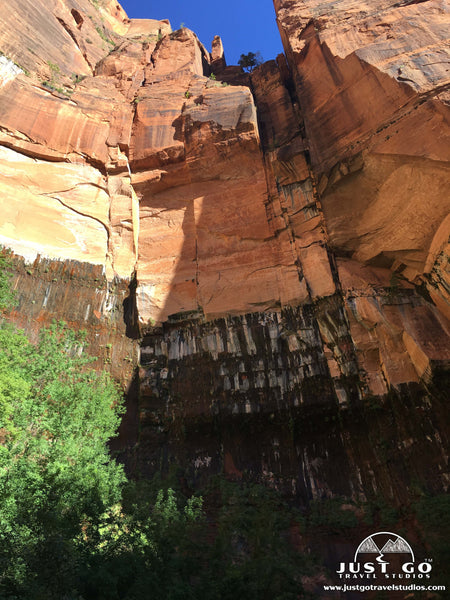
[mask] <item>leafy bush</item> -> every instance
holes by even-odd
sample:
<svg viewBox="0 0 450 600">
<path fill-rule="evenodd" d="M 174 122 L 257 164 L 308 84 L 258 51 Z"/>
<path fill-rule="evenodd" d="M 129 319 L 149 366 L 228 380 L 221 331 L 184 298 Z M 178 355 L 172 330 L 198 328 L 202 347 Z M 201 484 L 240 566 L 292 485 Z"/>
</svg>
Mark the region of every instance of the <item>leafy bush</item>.
<svg viewBox="0 0 450 600">
<path fill-rule="evenodd" d="M 284 502 L 280 494 L 261 485 L 249 483 L 231 483 L 222 478 L 217 478 L 207 495 L 215 497 L 219 508 L 215 519 L 217 528 L 208 555 L 209 580 L 203 582 L 203 589 L 207 589 L 206 598 L 221 600 L 244 598 L 248 600 L 282 600 L 306 598 L 301 582 L 302 575 L 312 572 L 313 566 L 309 559 L 294 549 L 290 541 L 290 526 L 295 516 L 295 510 Z"/>
<path fill-rule="evenodd" d="M 166 492 L 160 490 L 155 498 L 133 506 L 128 512 L 117 505 L 103 515 L 100 523 L 93 523 L 85 530 L 89 546 L 89 561 L 84 561 L 78 592 L 82 598 L 109 600 L 113 598 L 134 599 L 147 599 L 150 589 L 153 597 L 162 599 L 177 598 L 194 598 L 193 591 L 202 571 L 202 558 L 205 546 L 201 543 L 203 527 L 202 499 L 194 497 L 183 503 L 170 487 Z"/>
<path fill-rule="evenodd" d="M 169 487 L 166 492 L 155 490 L 162 482 L 132 482 L 124 491 L 123 511 L 119 520 L 122 524 L 117 528 L 117 516 L 111 515 L 102 533 L 102 540 L 97 546 L 102 552 L 92 553 L 91 568 L 83 577 L 85 585 L 81 592 L 83 598 L 118 598 L 143 600 L 148 598 L 148 590 L 152 589 L 152 597 L 162 600 L 170 599 L 223 600 L 242 598 L 249 600 L 295 600 L 308 597 L 302 592 L 301 575 L 312 572 L 312 564 L 292 548 L 289 537 L 292 510 L 285 505 L 278 494 L 259 485 L 229 482 L 218 476 L 204 492 L 208 509 L 203 508 L 203 498 L 182 499 L 182 494 Z"/>
</svg>

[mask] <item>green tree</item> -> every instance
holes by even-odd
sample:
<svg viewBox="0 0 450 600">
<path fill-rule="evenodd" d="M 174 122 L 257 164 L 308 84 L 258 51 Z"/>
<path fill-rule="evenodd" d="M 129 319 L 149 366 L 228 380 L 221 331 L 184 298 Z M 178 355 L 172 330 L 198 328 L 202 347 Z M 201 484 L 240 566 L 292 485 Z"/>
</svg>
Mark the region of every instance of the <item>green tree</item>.
<svg viewBox="0 0 450 600">
<path fill-rule="evenodd" d="M 215 574 L 215 578 L 211 580 L 209 597 L 219 600 L 242 598 L 249 600 L 295 600 L 308 597 L 302 589 L 301 576 L 311 571 L 312 566 L 305 557 L 294 551 L 289 541 L 289 528 L 295 512 L 285 504 L 280 494 L 261 485 L 249 483 L 236 484 L 219 479 L 215 482 L 221 497 L 221 507 L 217 516 L 217 536 L 210 554 L 213 563 L 210 568 Z"/>
<path fill-rule="evenodd" d="M 60 323 L 42 331 L 37 346 L 31 345 L 24 333 L 4 324 L 0 329 L 0 430 L 2 439 L 0 450 L 0 591 L 21 597 L 51 598 L 50 590 L 60 593 L 75 583 L 75 558 L 85 522 L 98 521 L 102 514 L 121 499 L 121 489 L 125 479 L 122 467 L 109 457 L 107 443 L 116 433 L 122 408 L 118 391 L 108 375 L 96 372 L 88 367 L 89 358 L 78 356 L 83 340 Z"/>
<path fill-rule="evenodd" d="M 149 596 L 163 600 L 183 600 L 203 598 L 198 590 L 205 567 L 208 547 L 205 541 L 205 526 L 201 498 L 193 497 L 183 502 L 171 487 L 166 492 L 159 490 L 156 496 L 149 497 L 147 482 L 140 482 L 145 485 L 130 483 L 125 494 L 132 503 L 125 508 L 117 506 L 103 515 L 99 527 L 93 522 L 93 529 L 86 531 L 88 541 L 91 545 L 89 562 L 85 563 L 79 590 L 82 598 L 94 598 L 98 600 L 110 600 L 118 598 L 126 600 L 147 600 Z"/>
<path fill-rule="evenodd" d="M 253 71 L 256 67 L 262 64 L 263 60 L 262 56 L 261 56 L 260 52 L 255 53 L 251 52 L 247 54 L 241 54 L 239 59 L 238 64 L 244 71 L 249 72 Z"/>
</svg>

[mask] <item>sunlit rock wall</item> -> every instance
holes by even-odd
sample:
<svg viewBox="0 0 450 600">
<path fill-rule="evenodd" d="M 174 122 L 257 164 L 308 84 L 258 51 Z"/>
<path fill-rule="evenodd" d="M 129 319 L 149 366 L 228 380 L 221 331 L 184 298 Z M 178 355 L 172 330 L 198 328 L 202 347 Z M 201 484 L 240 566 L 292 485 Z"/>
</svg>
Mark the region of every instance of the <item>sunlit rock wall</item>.
<svg viewBox="0 0 450 600">
<path fill-rule="evenodd" d="M 130 391 L 128 416 L 121 433 L 129 468 L 151 474 L 175 461 L 189 468 L 194 481 L 222 469 L 237 478 L 246 473 L 306 498 L 332 494 L 363 496 L 380 490 L 399 501 L 416 476 L 434 491 L 446 486 L 445 427 L 440 403 L 450 356 L 448 305 L 448 87 L 445 5 L 443 1 L 362 4 L 346 0 L 328 2 L 276 0 L 275 7 L 285 54 L 247 74 L 225 62 L 221 40 L 215 37 L 211 54 L 188 28 L 172 32 L 168 21 L 130 20 L 115 2 L 67 0 L 37 5 L 14 2 L 1 14 L 0 99 L 0 242 L 18 255 L 15 284 L 21 299 L 11 317 L 35 336 L 38 325 L 58 317 L 87 330 L 92 349 Z M 386 448 L 375 440 L 390 436 L 389 460 L 398 454 L 392 474 L 385 467 Z M 428 473 L 421 454 L 433 461 Z M 424 417 L 410 420 L 411 410 Z"/>
</svg>

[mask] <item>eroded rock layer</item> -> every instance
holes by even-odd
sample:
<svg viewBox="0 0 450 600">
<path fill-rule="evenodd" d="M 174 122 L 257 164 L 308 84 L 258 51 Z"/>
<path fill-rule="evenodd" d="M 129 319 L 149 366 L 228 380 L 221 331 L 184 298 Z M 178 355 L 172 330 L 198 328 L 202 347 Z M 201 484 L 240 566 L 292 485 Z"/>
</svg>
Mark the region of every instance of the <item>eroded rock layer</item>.
<svg viewBox="0 0 450 600">
<path fill-rule="evenodd" d="M 130 466 L 149 474 L 177 459 L 196 477 L 221 470 L 240 478 L 244 472 L 306 498 L 337 494 L 364 498 L 379 491 L 400 501 L 417 476 L 436 492 L 448 483 L 442 398 L 450 356 L 448 241 L 450 228 L 448 182 L 448 51 L 445 1 L 412 3 L 280 0 L 274 2 L 286 53 L 247 74 L 225 63 L 221 38 L 215 37 L 210 54 L 190 29 L 171 30 L 168 21 L 130 20 L 114 1 L 67 0 L 46 3 L 41 12 L 13 1 L 3 23 L 0 63 L 0 242 L 20 257 L 15 287 L 22 291 L 12 318 L 31 332 L 54 317 L 87 329 L 92 349 L 130 389 L 130 416 L 122 431 Z M 386 426 L 391 433 L 390 455 L 403 452 L 389 475 L 374 439 Z M 415 409 L 425 416 L 408 427 L 402 422 Z M 428 452 L 434 466 L 428 471 L 419 456 Z M 36 32 L 29 44 L 19 43 L 31 27 Z M 342 480 L 333 473 L 333 464 L 342 465 Z M 140 359 L 133 350 L 141 337 Z"/>
<path fill-rule="evenodd" d="M 449 234 L 448 160 L 449 76 L 448 9 L 445 2 L 430 0 L 426 2 L 388 2 L 364 3 L 347 0 L 336 2 L 275 1 L 279 27 L 291 66 L 305 126 L 312 165 L 317 178 L 330 244 L 336 252 L 375 266 L 386 267 L 415 283 L 423 282 L 442 309 L 442 297 L 446 295 L 445 286 L 439 284 L 430 276 L 437 262 L 441 265 Z M 444 281 L 449 279 L 444 267 L 440 269 Z"/>
</svg>

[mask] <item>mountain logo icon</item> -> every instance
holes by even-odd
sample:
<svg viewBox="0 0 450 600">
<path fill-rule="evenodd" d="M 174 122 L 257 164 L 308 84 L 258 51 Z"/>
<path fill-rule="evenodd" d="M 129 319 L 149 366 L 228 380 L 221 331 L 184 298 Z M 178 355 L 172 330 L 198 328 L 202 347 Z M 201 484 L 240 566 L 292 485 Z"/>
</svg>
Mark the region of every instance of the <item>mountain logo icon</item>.
<svg viewBox="0 0 450 600">
<path fill-rule="evenodd" d="M 374 579 L 405 578 L 429 579 L 433 567 L 431 558 L 427 558 L 416 564 L 414 553 L 410 545 L 403 537 L 396 533 L 387 531 L 382 531 L 370 535 L 361 541 L 355 552 L 353 562 L 347 562 L 341 561 L 336 572 L 340 579 L 363 579 L 370 580 Z"/>
<path fill-rule="evenodd" d="M 406 540 L 398 534 L 391 532 L 378 532 L 367 537 L 361 542 L 357 549 L 354 557 L 354 561 L 357 562 L 359 554 L 363 554 L 374 553 L 379 555 L 375 560 L 379 563 L 389 562 L 384 559 L 384 555 L 389 554 L 409 554 L 413 563 L 415 559 L 413 550 Z"/>
</svg>

